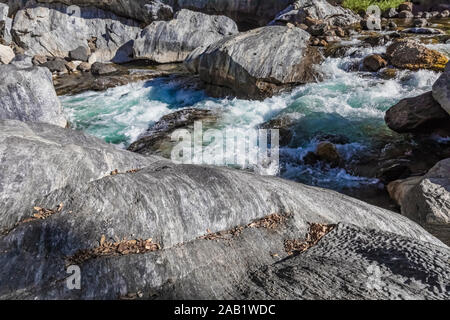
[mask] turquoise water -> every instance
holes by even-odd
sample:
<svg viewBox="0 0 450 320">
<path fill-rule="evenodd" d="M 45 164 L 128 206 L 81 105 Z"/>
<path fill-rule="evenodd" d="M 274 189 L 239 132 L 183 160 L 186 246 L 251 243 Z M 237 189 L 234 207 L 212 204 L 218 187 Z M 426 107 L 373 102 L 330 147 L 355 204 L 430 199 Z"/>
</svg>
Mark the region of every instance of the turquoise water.
<svg viewBox="0 0 450 320">
<path fill-rule="evenodd" d="M 386 110 L 403 98 L 416 96 L 429 90 L 440 74 L 430 71 L 401 71 L 395 79 L 384 80 L 370 73 L 347 71 L 364 56 L 371 53 L 384 53 L 385 47 L 362 49 L 350 57 L 338 58 L 329 58 L 319 67 L 326 77 L 324 82 L 297 87 L 291 92 L 278 95 L 263 101 L 253 101 L 237 99 L 214 99 L 206 96 L 204 92 L 184 89 L 182 84 L 175 80 L 166 78 L 132 84 L 107 90 L 106 92 L 89 92 L 74 96 L 62 97 L 62 101 L 69 118 L 76 129 L 83 130 L 121 147 L 125 147 L 132 143 L 152 124 L 157 121 L 164 115 L 179 109 L 189 107 L 214 109 L 219 108 L 224 110 L 224 115 L 220 125 L 221 129 L 245 130 L 255 127 L 277 116 L 284 115 L 295 119 L 295 136 L 292 144 L 280 151 L 281 161 L 280 175 L 286 178 L 326 187 L 336 188 L 340 186 L 355 187 L 364 184 L 376 184 L 378 180 L 353 176 L 342 169 L 326 169 L 302 165 L 301 160 L 308 151 L 313 151 L 317 145 L 316 135 L 325 134 L 341 135 L 347 139 L 346 144 L 336 145 L 342 156 L 349 161 L 354 157 L 378 142 L 388 140 L 394 135 L 384 124 L 384 115 Z"/>
</svg>

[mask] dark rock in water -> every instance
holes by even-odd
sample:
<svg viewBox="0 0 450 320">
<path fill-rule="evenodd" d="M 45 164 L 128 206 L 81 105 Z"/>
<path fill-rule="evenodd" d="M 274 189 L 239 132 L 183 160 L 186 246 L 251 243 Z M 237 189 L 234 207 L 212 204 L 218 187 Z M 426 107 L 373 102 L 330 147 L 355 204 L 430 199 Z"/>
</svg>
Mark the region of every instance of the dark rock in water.
<svg viewBox="0 0 450 320">
<path fill-rule="evenodd" d="M 185 64 L 190 71 L 199 73 L 200 78 L 207 86 L 207 92 L 214 96 L 234 96 L 259 99 L 270 96 L 284 89 L 303 83 L 314 82 L 320 77 L 314 66 L 322 61 L 322 57 L 316 48 L 309 47 L 310 34 L 299 28 L 293 28 L 278 26 L 271 26 L 253 30 L 229 37 L 215 43 L 206 48 L 200 48 L 196 50 L 186 59 Z"/>
<path fill-rule="evenodd" d="M 292 127 L 295 123 L 295 120 L 288 116 L 283 115 L 264 123 L 259 127 L 262 129 L 272 130 L 274 129 L 279 131 L 279 139 L 280 137 L 279 144 L 281 146 L 287 146 L 292 141 L 293 135 Z"/>
<path fill-rule="evenodd" d="M 386 54 L 392 65 L 398 68 L 414 70 L 423 69 L 429 69 L 437 71 L 443 71 L 449 59 L 443 54 L 437 51 L 429 49 L 416 41 L 409 39 L 396 39 L 387 49 Z"/>
<path fill-rule="evenodd" d="M 167 22 L 163 21 L 153 23 L 146 27 L 135 41 L 133 46 L 134 56 L 135 59 L 144 59 L 159 63 L 168 63 L 181 62 L 195 49 L 202 46 L 207 46 L 225 37 L 238 33 L 238 28 L 234 21 L 224 16 L 212 16 L 201 13 L 183 9 L 175 15 L 175 19 Z"/>
<path fill-rule="evenodd" d="M 388 126 L 393 130 L 400 133 L 404 133 L 409 132 L 413 133 L 432 132 L 440 127 L 445 128 L 450 126 L 450 115 L 442 108 L 438 102 L 434 100 L 432 93 L 428 92 L 417 97 L 404 99 L 394 106 L 389 109 L 386 113 L 385 120 Z"/>
<path fill-rule="evenodd" d="M 341 161 L 341 158 L 334 144 L 330 143 L 330 142 L 325 141 L 318 144 L 315 154 L 319 159 L 320 160 L 328 163 L 333 167 L 338 167 Z"/>
<path fill-rule="evenodd" d="M 49 125 L 31 123 L 9 120 L 0 120 L 0 201 L 3 205 L 0 209 L 0 230 L 9 229 L 22 219 L 32 215 L 30 210 L 36 205 L 35 200 L 54 190 L 65 187 L 70 184 L 77 185 L 98 179 L 108 175 L 116 169 L 122 172 L 147 166 L 152 163 L 152 158 L 144 158 L 139 155 L 120 150 L 95 138 L 71 129 L 64 129 Z M 36 68 L 44 72 L 43 68 Z M 41 78 L 41 84 L 45 83 Z M 38 87 L 42 90 L 42 86 Z"/>
<path fill-rule="evenodd" d="M 48 68 L 34 67 L 24 69 L 16 67 L 15 65 L 0 65 L 0 74 L 8 76 L 0 78 L 0 119 L 8 119 L 35 122 L 43 122 L 65 127 L 67 124 L 60 102 L 55 92 L 52 81 L 52 76 Z"/>
<path fill-rule="evenodd" d="M 91 73 L 94 75 L 100 76 L 109 74 L 114 73 L 118 71 L 116 67 L 113 65 L 104 63 L 96 62 L 92 64 L 91 69 Z"/>
<path fill-rule="evenodd" d="M 14 65 L 19 68 L 23 69 L 25 68 L 29 68 L 33 67 L 32 57 L 29 56 L 24 54 L 18 54 L 20 55 L 16 55 L 14 58 L 10 63 L 10 64 Z"/>
<path fill-rule="evenodd" d="M 79 46 L 79 47 L 69 52 L 69 58 L 72 60 L 74 60 L 86 62 L 88 61 L 90 53 L 90 51 L 89 47 L 85 46 Z"/>
<path fill-rule="evenodd" d="M 46 67 L 53 73 L 65 73 L 68 71 L 66 67 L 66 62 L 64 59 L 56 58 L 56 59 L 49 61 L 41 65 L 45 67 Z"/>
<path fill-rule="evenodd" d="M 375 54 L 371 55 L 370 55 L 365 58 L 364 57 L 363 63 L 364 67 L 368 69 L 370 71 L 376 72 L 381 69 L 387 66 L 387 62 L 382 56 Z"/>
<path fill-rule="evenodd" d="M 435 83 L 433 86 L 433 95 L 434 99 L 438 102 L 445 111 L 450 115 L 450 64 L 447 64 L 445 71 Z"/>
<path fill-rule="evenodd" d="M 142 135 L 133 143 L 128 148 L 129 151 L 136 152 L 145 155 L 159 155 L 170 159 L 172 149 L 178 141 L 172 141 L 171 136 L 174 131 L 178 129 L 190 129 L 193 135 L 193 127 L 195 121 L 202 121 L 203 130 L 208 128 L 206 126 L 216 124 L 221 112 L 204 109 L 187 108 L 167 115 L 163 117 Z"/>
</svg>

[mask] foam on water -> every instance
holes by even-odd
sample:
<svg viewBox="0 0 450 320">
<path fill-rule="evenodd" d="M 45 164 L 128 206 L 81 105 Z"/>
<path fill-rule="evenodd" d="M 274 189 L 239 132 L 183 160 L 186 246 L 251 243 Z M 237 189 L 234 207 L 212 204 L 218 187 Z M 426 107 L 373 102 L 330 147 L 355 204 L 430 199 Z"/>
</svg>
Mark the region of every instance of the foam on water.
<svg viewBox="0 0 450 320">
<path fill-rule="evenodd" d="M 191 107 L 223 110 L 223 118 L 218 126 L 221 130 L 246 131 L 278 116 L 286 116 L 295 119 L 295 135 L 292 144 L 280 150 L 281 166 L 281 175 L 286 178 L 335 189 L 377 183 L 374 179 L 353 176 L 344 170 L 302 164 L 303 157 L 310 151 L 314 151 L 318 143 L 316 136 L 322 134 L 343 135 L 350 143 L 337 145 L 338 151 L 348 161 L 369 147 L 379 139 L 394 134 L 386 128 L 384 121 L 385 111 L 400 100 L 407 97 L 413 97 L 428 91 L 439 76 L 436 72 L 422 70 L 417 72 L 400 71 L 395 79 L 385 80 L 369 72 L 358 72 L 350 71 L 368 54 L 385 52 L 386 47 L 351 49 L 344 58 L 329 58 L 319 67 L 325 78 L 323 82 L 300 86 L 290 92 L 260 101 L 236 99 L 215 99 L 208 97 L 201 91 L 186 90 L 174 80 L 160 79 L 118 87 L 101 93 L 88 92 L 75 96 L 61 98 L 71 121 L 77 129 L 84 130 L 109 142 L 126 146 L 130 144 L 152 124 L 164 115 L 172 112 L 176 109 Z"/>
</svg>

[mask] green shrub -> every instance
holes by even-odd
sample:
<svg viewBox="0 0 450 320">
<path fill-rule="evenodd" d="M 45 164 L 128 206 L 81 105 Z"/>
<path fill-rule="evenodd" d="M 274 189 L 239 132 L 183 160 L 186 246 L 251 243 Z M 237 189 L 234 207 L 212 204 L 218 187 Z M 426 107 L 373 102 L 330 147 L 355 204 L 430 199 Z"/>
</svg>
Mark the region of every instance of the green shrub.
<svg viewBox="0 0 450 320">
<path fill-rule="evenodd" d="M 383 11 L 389 8 L 396 8 L 402 3 L 406 1 L 402 0 L 344 0 L 343 5 L 345 7 L 353 10 L 357 12 L 361 10 L 365 10 L 371 5 L 378 5 L 382 11 Z"/>
</svg>

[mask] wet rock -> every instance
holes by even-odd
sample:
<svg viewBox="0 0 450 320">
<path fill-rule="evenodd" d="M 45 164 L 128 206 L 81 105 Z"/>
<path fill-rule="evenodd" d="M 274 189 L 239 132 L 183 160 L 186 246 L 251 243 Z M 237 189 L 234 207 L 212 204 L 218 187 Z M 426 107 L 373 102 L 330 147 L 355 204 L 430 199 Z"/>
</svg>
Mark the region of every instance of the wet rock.
<svg viewBox="0 0 450 320">
<path fill-rule="evenodd" d="M 407 11 L 412 12 L 414 6 L 412 2 L 405 2 L 403 3 L 398 6 L 398 10 L 401 11 Z"/>
<path fill-rule="evenodd" d="M 397 69 L 393 68 L 388 68 L 380 70 L 380 74 L 383 79 L 392 79 L 396 78 L 398 71 Z"/>
<path fill-rule="evenodd" d="M 379 169 L 377 173 L 377 178 L 381 180 L 382 182 L 387 183 L 400 179 L 406 178 L 410 176 L 412 172 L 408 165 L 407 161 L 399 161 L 393 160 L 387 162 L 384 166 Z M 391 163 L 395 161 L 397 163 Z"/>
<path fill-rule="evenodd" d="M 0 64 L 8 64 L 13 60 L 15 56 L 14 51 L 10 48 L 12 47 L 1 45 L 0 43 Z"/>
<path fill-rule="evenodd" d="M 90 52 L 90 51 L 89 47 L 85 46 L 81 46 L 69 52 L 69 58 L 72 60 L 87 62 L 89 58 Z"/>
<path fill-rule="evenodd" d="M 105 63 L 95 62 L 91 67 L 91 73 L 94 75 L 101 76 L 113 73 L 117 71 L 117 68 L 113 66 L 115 65 Z"/>
<path fill-rule="evenodd" d="M 450 64 L 447 64 L 445 71 L 435 83 L 433 86 L 433 92 L 432 90 L 433 96 L 434 98 L 447 113 L 450 114 Z"/>
<path fill-rule="evenodd" d="M 413 21 L 414 28 L 415 27 L 416 27 L 420 28 L 428 26 L 428 22 L 427 20 L 422 18 L 423 19 L 417 19 Z"/>
<path fill-rule="evenodd" d="M 400 201 L 402 214 L 416 221 L 434 224 L 450 224 L 450 158 L 439 162 L 422 178 L 418 184 L 409 190 Z"/>
<path fill-rule="evenodd" d="M 387 49 L 386 54 L 392 65 L 398 68 L 414 70 L 423 69 L 431 69 L 437 71 L 443 71 L 448 61 L 448 57 L 437 51 L 429 49 L 413 40 L 409 39 L 396 39 Z"/>
<path fill-rule="evenodd" d="M 387 66 L 387 62 L 382 56 L 375 54 L 371 55 L 370 55 L 365 58 L 364 57 L 363 63 L 364 67 L 368 69 L 369 71 L 376 72 L 381 69 Z"/>
<path fill-rule="evenodd" d="M 33 58 L 27 55 L 21 54 L 20 55 L 16 55 L 14 59 L 12 60 L 10 64 L 15 65 L 16 67 L 24 69 L 24 68 L 28 68 L 33 67 L 32 59 Z"/>
<path fill-rule="evenodd" d="M 417 97 L 404 99 L 394 106 L 389 109 L 386 113 L 385 120 L 388 126 L 393 130 L 400 133 L 413 132 L 411 133 L 432 132 L 440 127 L 444 128 L 450 125 L 450 116 L 433 97 L 432 92 L 428 92 Z"/>
<path fill-rule="evenodd" d="M 193 133 L 194 122 L 198 121 L 202 121 L 202 128 L 207 131 L 207 127 L 217 123 L 220 113 L 221 112 L 204 109 L 187 108 L 164 116 L 143 134 L 138 139 L 138 140 L 131 144 L 128 149 L 130 151 L 139 153 L 143 155 L 159 155 L 170 159 L 172 149 L 179 141 L 172 141 L 171 136 L 174 131 L 181 128 L 189 130 Z"/>
<path fill-rule="evenodd" d="M 185 62 L 189 70 L 198 72 L 200 78 L 207 86 L 208 93 L 214 96 L 224 96 L 228 95 L 258 99 L 272 95 L 282 90 L 298 84 L 312 82 L 316 80 L 319 76 L 314 66 L 323 59 L 317 49 L 309 47 L 310 35 L 306 32 L 298 28 L 291 28 L 280 26 L 270 26 L 253 30 L 223 39 L 204 49 L 200 48 L 192 53 Z"/>
<path fill-rule="evenodd" d="M 266 122 L 259 127 L 262 129 L 272 130 L 274 129 L 279 130 L 279 139 L 280 137 L 279 145 L 283 147 L 289 145 L 293 137 L 292 127 L 295 123 L 295 119 L 291 117 L 282 115 L 271 120 Z"/>
<path fill-rule="evenodd" d="M 78 65 L 77 69 L 82 72 L 89 72 L 91 70 L 91 66 L 90 64 L 86 62 L 83 62 Z"/>
<path fill-rule="evenodd" d="M 195 49 L 202 46 L 207 46 L 225 37 L 238 33 L 237 25 L 230 19 L 224 16 L 212 16 L 183 9 L 175 15 L 175 19 L 168 22 L 162 21 L 153 23 L 144 29 L 134 43 L 133 50 L 135 59 L 145 59 L 160 63 L 182 62 Z"/>
<path fill-rule="evenodd" d="M 332 167 L 337 167 L 341 161 L 341 158 L 334 144 L 333 144 L 329 142 L 325 141 L 320 143 L 318 145 L 315 153 L 318 158 L 322 161 L 329 163 Z"/>
<path fill-rule="evenodd" d="M 0 77 L 0 97 L 0 119 L 10 119 L 35 122 L 43 122 L 65 127 L 67 122 L 63 114 L 62 108 L 53 86 L 51 73 L 47 68 L 35 67 L 24 69 L 20 69 L 13 65 L 0 65 L 0 74 L 7 74 L 7 77 Z"/>
</svg>

